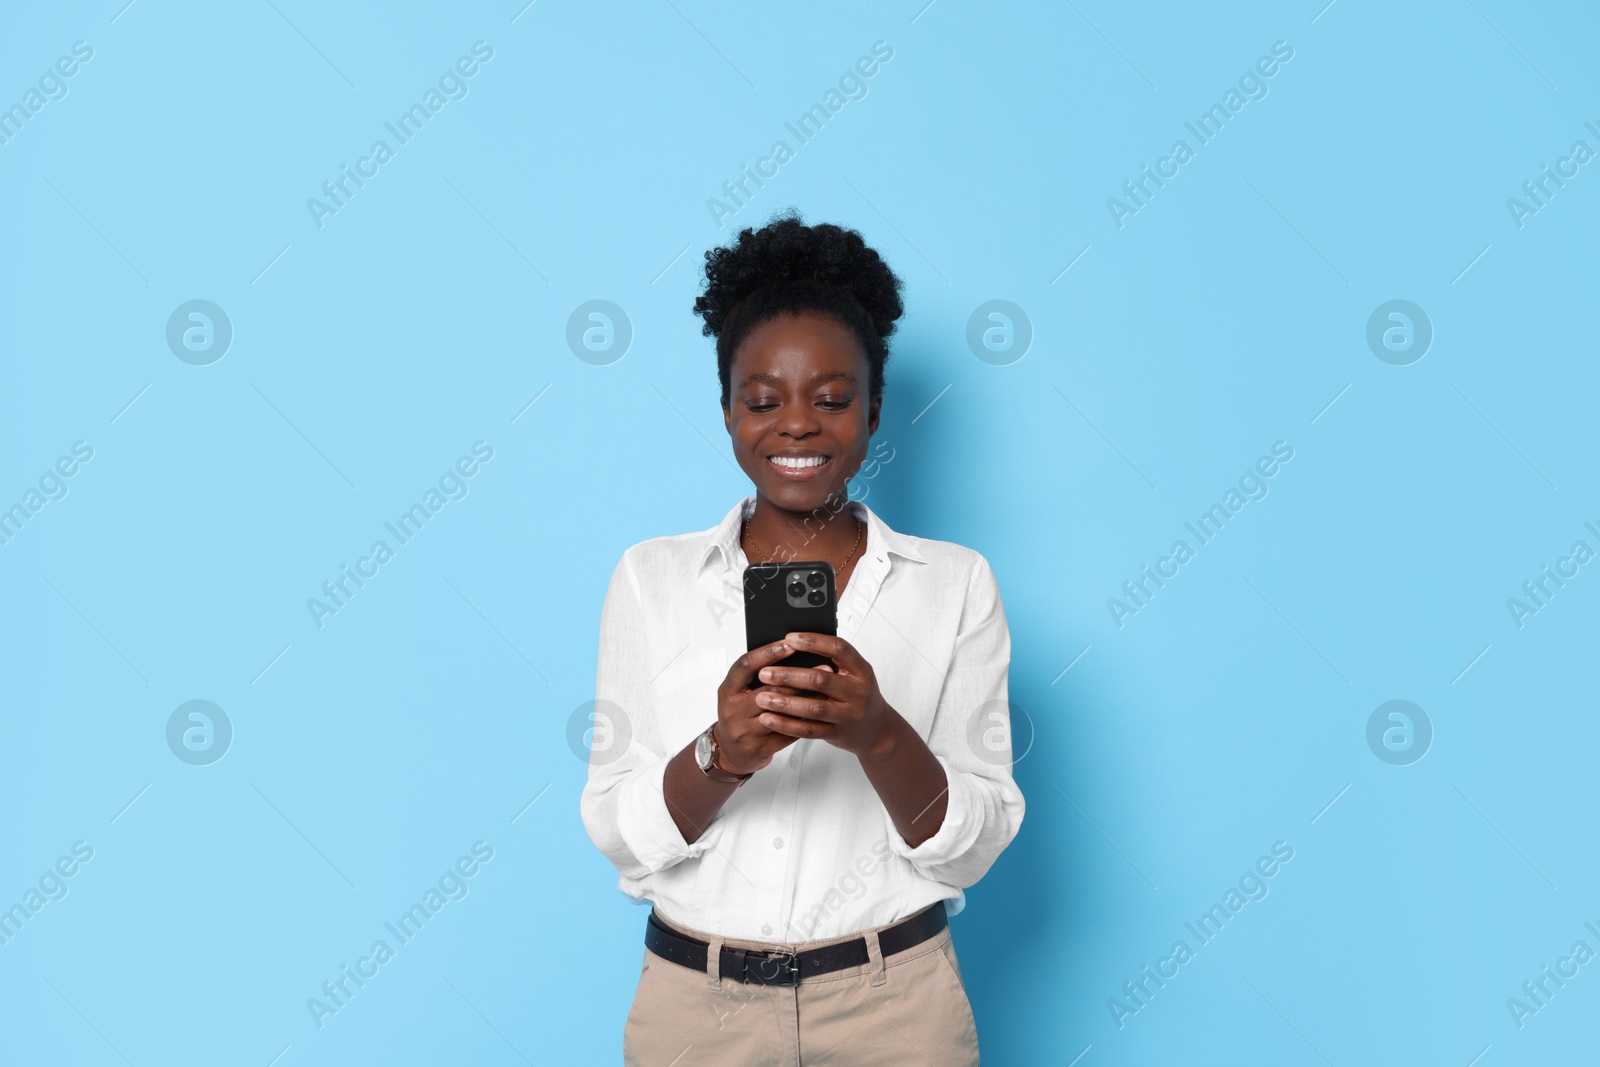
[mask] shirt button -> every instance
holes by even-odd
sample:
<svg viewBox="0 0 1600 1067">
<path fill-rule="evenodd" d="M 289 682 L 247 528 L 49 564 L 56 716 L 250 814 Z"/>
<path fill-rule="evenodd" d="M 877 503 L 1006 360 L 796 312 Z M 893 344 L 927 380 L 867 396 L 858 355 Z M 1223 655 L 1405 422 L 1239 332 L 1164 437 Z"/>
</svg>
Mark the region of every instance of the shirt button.
<svg viewBox="0 0 1600 1067">
<path fill-rule="evenodd" d="M 775 837 L 773 840 L 773 847 L 776 849 L 781 849 L 784 845 L 784 840 L 780 837 Z"/>
<path fill-rule="evenodd" d="M 761 932 L 763 936 L 770 936 L 772 932 L 772 927 L 768 924 L 764 924 L 761 928 Z"/>
</svg>

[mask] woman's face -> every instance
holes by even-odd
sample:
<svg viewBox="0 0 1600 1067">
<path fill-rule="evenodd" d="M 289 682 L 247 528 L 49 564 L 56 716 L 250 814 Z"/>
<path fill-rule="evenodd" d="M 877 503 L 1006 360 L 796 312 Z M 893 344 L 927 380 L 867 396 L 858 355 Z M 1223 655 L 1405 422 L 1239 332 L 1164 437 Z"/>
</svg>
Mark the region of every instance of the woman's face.
<svg viewBox="0 0 1600 1067">
<path fill-rule="evenodd" d="M 755 485 L 758 495 L 785 511 L 810 512 L 824 506 L 834 494 L 845 496 L 849 480 L 865 460 L 870 437 L 877 427 L 881 400 L 867 400 L 869 366 L 865 355 L 851 331 L 832 317 L 816 314 L 784 315 L 764 321 L 749 333 L 734 354 L 730 376 L 730 400 L 724 416 L 737 461 Z"/>
</svg>

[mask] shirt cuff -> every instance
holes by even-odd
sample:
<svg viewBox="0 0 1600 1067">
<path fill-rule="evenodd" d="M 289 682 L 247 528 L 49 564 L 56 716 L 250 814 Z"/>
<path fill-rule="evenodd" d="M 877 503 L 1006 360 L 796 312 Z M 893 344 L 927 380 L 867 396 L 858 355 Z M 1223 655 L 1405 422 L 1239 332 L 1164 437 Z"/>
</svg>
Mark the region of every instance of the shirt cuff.
<svg viewBox="0 0 1600 1067">
<path fill-rule="evenodd" d="M 668 809 L 663 789 L 665 769 L 673 756 L 662 756 L 632 774 L 619 790 L 617 824 L 619 834 L 636 860 L 653 873 L 684 860 L 697 857 L 713 844 L 722 831 L 723 821 L 715 818 L 696 841 L 687 843 Z"/>
<path fill-rule="evenodd" d="M 977 788 L 965 774 L 954 769 L 942 755 L 934 754 L 943 769 L 947 780 L 947 805 L 943 821 L 935 834 L 914 848 L 908 845 L 886 810 L 885 815 L 889 843 L 892 851 L 919 866 L 944 864 L 964 854 L 974 843 L 982 830 L 982 799 L 974 795 Z"/>
</svg>

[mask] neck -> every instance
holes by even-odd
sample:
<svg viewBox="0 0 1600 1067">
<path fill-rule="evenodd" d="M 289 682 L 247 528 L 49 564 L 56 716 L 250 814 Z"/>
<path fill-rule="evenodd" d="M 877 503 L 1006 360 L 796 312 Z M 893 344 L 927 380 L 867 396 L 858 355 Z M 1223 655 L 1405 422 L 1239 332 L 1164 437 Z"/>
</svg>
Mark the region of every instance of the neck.
<svg viewBox="0 0 1600 1067">
<path fill-rule="evenodd" d="M 777 560 L 830 558 L 842 556 L 849 551 L 862 532 L 845 496 L 842 492 L 814 511 L 789 511 L 759 496 L 746 528 L 747 537 L 753 539 L 759 552 Z"/>
</svg>

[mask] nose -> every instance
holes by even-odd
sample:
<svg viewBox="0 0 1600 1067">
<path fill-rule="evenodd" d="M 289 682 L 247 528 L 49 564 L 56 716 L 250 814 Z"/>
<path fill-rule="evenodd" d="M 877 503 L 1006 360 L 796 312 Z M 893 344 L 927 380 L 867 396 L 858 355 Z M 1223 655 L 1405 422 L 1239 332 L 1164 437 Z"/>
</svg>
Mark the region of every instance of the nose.
<svg viewBox="0 0 1600 1067">
<path fill-rule="evenodd" d="M 815 413 L 807 404 L 784 404 L 775 429 L 781 435 L 796 439 L 807 437 L 820 431 L 820 423 Z"/>
</svg>

